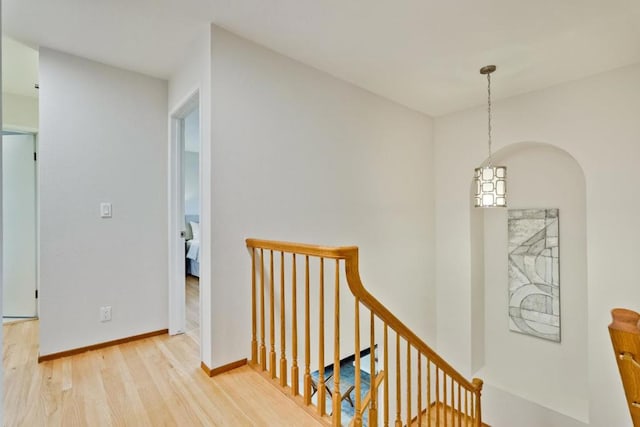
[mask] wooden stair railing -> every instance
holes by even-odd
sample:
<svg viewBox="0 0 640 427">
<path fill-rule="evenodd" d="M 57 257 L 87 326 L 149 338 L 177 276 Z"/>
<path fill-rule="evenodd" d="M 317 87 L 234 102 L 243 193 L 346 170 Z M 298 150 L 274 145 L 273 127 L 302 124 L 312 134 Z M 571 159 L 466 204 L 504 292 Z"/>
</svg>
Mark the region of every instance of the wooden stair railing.
<svg viewBox="0 0 640 427">
<path fill-rule="evenodd" d="M 335 427 L 342 425 L 342 409 L 340 364 L 348 357 L 353 358 L 354 381 L 354 399 L 353 418 L 348 424 L 356 427 L 381 425 L 399 427 L 413 425 L 433 427 L 450 426 L 481 427 L 481 403 L 482 379 L 468 380 L 462 376 L 364 288 L 359 275 L 357 246 L 331 247 L 253 239 L 247 239 L 246 244 L 250 252 L 252 265 L 251 286 L 252 309 L 251 366 L 270 378 L 320 420 Z M 369 352 L 370 387 L 367 392 L 362 384 L 361 353 L 364 349 Z M 330 402 L 332 410 L 327 411 L 327 384 L 324 380 L 330 376 L 333 383 Z M 303 367 L 299 366 L 299 329 L 303 329 Z M 333 272 L 333 288 L 325 294 L 326 280 Z M 316 393 L 312 392 L 312 374 L 317 376 Z M 324 360 L 327 351 L 333 354 L 332 364 Z M 361 321 L 361 310 L 368 314 L 368 321 Z M 279 326 L 278 350 L 276 346 L 276 326 Z M 352 298 L 353 302 L 342 302 L 347 297 Z M 333 325 L 325 328 L 326 319 Z M 383 389 L 381 396 L 378 389 L 381 384 Z M 281 355 L 277 363 L 277 349 Z M 340 286 L 346 281 L 348 288 Z"/>
<path fill-rule="evenodd" d="M 608 327 L 617 363 L 624 389 L 625 395 L 632 420 L 634 426 L 640 427 L 640 313 L 622 308 L 618 308 L 611 311 L 613 321 Z"/>
</svg>

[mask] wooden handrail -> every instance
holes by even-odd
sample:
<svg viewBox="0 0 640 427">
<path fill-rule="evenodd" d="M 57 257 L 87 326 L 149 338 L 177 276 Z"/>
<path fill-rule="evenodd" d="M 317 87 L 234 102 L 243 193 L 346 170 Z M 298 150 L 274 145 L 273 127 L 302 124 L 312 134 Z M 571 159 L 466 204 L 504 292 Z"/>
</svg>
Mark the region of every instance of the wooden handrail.
<svg viewBox="0 0 640 427">
<path fill-rule="evenodd" d="M 407 420 L 411 420 L 411 352 L 416 350 L 418 357 L 418 386 L 422 391 L 421 380 L 421 358 L 426 357 L 427 409 L 431 403 L 430 377 L 434 366 L 436 401 L 438 401 L 440 378 L 443 389 L 444 405 L 449 397 L 452 409 L 457 402 L 458 422 L 463 413 L 469 418 L 467 407 L 467 391 L 471 393 L 469 407 L 475 426 L 481 426 L 481 411 L 480 398 L 483 385 L 482 380 L 475 378 L 470 382 L 441 357 L 372 295 L 366 289 L 362 283 L 359 273 L 358 246 L 335 247 L 256 239 L 251 238 L 246 240 L 247 247 L 251 250 L 253 267 L 257 250 L 260 254 L 260 268 L 264 251 L 268 251 L 272 258 L 274 252 L 279 252 L 282 261 L 285 253 L 293 254 L 294 264 L 296 254 L 305 257 L 305 369 L 304 402 L 306 406 L 311 404 L 309 365 L 309 300 L 309 257 L 320 257 L 320 317 L 319 321 L 320 351 L 320 382 L 324 382 L 323 317 L 323 305 L 324 259 L 336 259 L 335 299 L 336 307 L 339 300 L 337 289 L 339 285 L 337 269 L 341 260 L 344 261 L 347 285 L 355 299 L 356 314 L 356 331 L 359 330 L 358 316 L 360 304 L 371 311 L 371 347 L 374 339 L 374 318 L 379 319 L 384 325 L 384 350 L 386 356 L 387 348 L 387 327 L 396 334 L 398 340 L 402 337 L 407 343 L 406 375 L 407 405 Z M 384 374 L 388 368 L 385 355 L 385 367 L 375 378 L 375 388 L 372 387 L 363 402 L 356 394 L 354 425 L 359 426 L 365 409 L 369 404 L 377 416 L 377 412 L 371 403 L 381 382 L 385 380 L 385 394 L 384 416 L 386 424 L 389 416 L 388 385 Z M 320 387 L 318 395 L 318 415 L 324 416 L 324 387 Z M 338 369 L 339 353 L 338 349 L 339 339 L 335 338 L 334 363 Z M 397 355 L 396 370 L 396 378 L 400 378 L 399 340 L 396 346 Z M 336 338 L 339 333 L 339 315 L 335 313 L 334 321 Z M 260 341 L 260 362 L 265 370 L 263 355 L 264 343 Z M 355 362 L 357 373 L 360 367 L 359 354 L 356 350 Z M 422 417 L 421 394 L 418 394 L 419 417 Z M 360 349 L 359 333 L 355 334 L 355 348 Z M 334 405 L 340 402 L 339 388 L 335 387 L 338 396 L 334 396 Z M 260 306 L 263 307 L 262 299 L 265 286 L 261 286 Z M 334 412 L 333 425 L 339 425 L 339 419 Z M 252 355 L 258 352 L 253 349 L 257 346 L 252 336 Z M 465 389 L 463 407 L 460 386 Z M 396 410 L 399 410 L 400 395 L 398 390 Z M 356 388 L 359 388 L 359 374 L 356 374 Z M 447 379 L 450 383 L 450 397 L 447 393 Z M 264 271 L 261 267 L 260 278 L 262 284 Z M 454 386 L 454 380 L 457 384 L 457 400 Z M 444 411 L 444 422 L 447 423 L 447 413 Z M 253 277 L 252 287 L 258 286 Z M 436 412 L 436 426 L 440 412 Z M 252 298 L 256 299 L 255 291 L 252 291 Z M 399 411 L 396 423 L 398 424 L 400 417 Z M 251 330 L 257 330 L 254 323 Z M 282 366 L 286 366 L 286 361 L 282 361 Z M 428 418 L 430 413 L 428 408 L 426 413 Z"/>
<path fill-rule="evenodd" d="M 345 259 L 355 251 L 356 258 L 357 256 L 358 246 L 333 247 L 323 246 L 288 242 L 276 241 L 248 238 L 245 245 L 249 248 L 263 249 L 303 255 L 320 257 L 332 259 Z"/>
</svg>

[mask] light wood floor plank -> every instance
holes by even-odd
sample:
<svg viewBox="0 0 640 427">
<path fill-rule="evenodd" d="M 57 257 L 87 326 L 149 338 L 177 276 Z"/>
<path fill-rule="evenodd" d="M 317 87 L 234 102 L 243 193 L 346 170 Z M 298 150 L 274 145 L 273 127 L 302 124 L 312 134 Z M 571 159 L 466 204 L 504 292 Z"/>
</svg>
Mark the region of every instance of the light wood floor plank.
<svg viewBox="0 0 640 427">
<path fill-rule="evenodd" d="M 286 397 L 264 378 L 250 368 L 244 367 L 210 379 L 200 368 L 198 345 L 188 334 L 171 337 L 164 335 L 84 353 L 38 364 L 38 320 L 4 325 L 3 361 L 5 370 L 4 385 L 4 417 L 6 426 L 98 427 L 107 426 L 205 426 L 209 427 L 276 426 L 318 426 L 323 425 Z"/>
<path fill-rule="evenodd" d="M 186 302 L 186 316 L 185 333 L 190 336 L 198 343 L 200 339 L 199 334 L 200 334 L 199 321 L 200 323 L 199 314 L 200 310 L 199 309 L 200 302 L 199 301 L 199 278 L 191 275 L 187 275 L 185 280 Z"/>
</svg>

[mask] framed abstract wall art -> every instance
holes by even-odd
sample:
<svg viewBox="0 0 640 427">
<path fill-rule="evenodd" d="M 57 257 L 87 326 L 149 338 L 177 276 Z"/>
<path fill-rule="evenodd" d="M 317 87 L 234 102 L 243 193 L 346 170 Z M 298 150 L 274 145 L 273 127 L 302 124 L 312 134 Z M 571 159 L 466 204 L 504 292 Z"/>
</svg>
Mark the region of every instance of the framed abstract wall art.
<svg viewBox="0 0 640 427">
<path fill-rule="evenodd" d="M 509 297 L 509 320 L 510 330 L 557 342 L 560 342 L 560 315 L 559 250 L 559 209 L 508 209 L 508 275 Z"/>
</svg>

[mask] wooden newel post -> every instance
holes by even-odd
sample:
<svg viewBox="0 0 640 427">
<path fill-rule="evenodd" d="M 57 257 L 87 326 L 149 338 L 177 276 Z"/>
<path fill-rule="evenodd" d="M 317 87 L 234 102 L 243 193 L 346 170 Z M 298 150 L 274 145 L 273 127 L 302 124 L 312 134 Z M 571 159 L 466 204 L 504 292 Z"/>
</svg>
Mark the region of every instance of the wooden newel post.
<svg viewBox="0 0 640 427">
<path fill-rule="evenodd" d="M 475 402 L 475 427 L 482 427 L 481 406 L 481 395 L 483 384 L 483 380 L 476 378 L 472 379 L 472 383 L 476 390 L 475 393 L 476 397 Z"/>
</svg>

